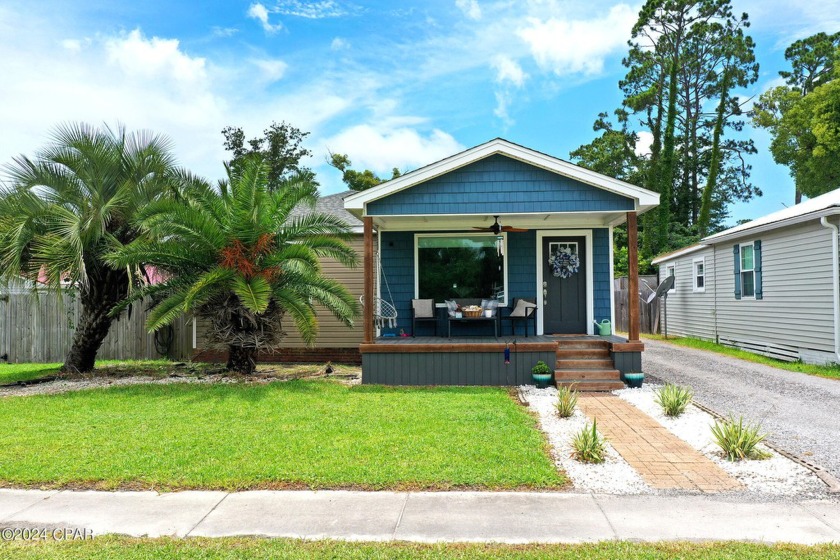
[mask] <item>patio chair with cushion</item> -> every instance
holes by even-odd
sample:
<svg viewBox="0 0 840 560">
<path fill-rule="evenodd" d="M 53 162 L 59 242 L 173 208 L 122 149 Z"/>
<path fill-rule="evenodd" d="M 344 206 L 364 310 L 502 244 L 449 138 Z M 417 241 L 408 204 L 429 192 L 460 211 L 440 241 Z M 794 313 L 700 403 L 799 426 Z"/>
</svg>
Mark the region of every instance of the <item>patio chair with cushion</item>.
<svg viewBox="0 0 840 560">
<path fill-rule="evenodd" d="M 524 322 L 525 326 L 525 336 L 528 337 L 528 321 L 533 323 L 534 336 L 536 336 L 537 305 L 532 301 L 524 298 L 514 299 L 514 305 L 510 313 L 506 316 L 500 317 L 501 321 L 510 321 L 512 330 L 512 334 L 515 334 L 515 327 L 517 322 Z"/>
<path fill-rule="evenodd" d="M 411 299 L 412 315 L 412 337 L 416 336 L 417 322 L 433 322 L 435 336 L 437 336 L 438 328 L 438 319 L 437 319 L 435 303 L 434 299 Z"/>
</svg>

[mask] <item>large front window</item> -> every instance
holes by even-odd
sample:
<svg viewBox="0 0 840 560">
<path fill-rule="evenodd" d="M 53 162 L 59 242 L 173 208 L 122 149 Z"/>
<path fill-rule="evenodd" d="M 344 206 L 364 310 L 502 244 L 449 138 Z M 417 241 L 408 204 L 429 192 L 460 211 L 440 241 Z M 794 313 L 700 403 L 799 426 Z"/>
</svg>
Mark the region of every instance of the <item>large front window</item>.
<svg viewBox="0 0 840 560">
<path fill-rule="evenodd" d="M 481 298 L 488 299 L 497 298 L 502 305 L 506 304 L 505 285 L 506 270 L 505 255 L 505 236 L 448 234 L 449 235 L 416 235 L 416 243 L 417 297 L 422 299 L 431 298 L 440 303 L 448 299 Z"/>
</svg>

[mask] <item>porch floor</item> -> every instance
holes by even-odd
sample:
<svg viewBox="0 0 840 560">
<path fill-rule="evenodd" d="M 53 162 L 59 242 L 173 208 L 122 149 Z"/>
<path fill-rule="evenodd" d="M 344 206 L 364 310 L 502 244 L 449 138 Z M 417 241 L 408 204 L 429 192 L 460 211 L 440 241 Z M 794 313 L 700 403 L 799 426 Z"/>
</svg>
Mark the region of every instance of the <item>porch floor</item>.
<svg viewBox="0 0 840 560">
<path fill-rule="evenodd" d="M 626 343 L 627 339 L 616 335 L 604 336 L 581 334 L 574 334 L 570 335 L 542 335 L 523 337 L 525 336 L 501 336 L 497 338 L 492 336 L 454 336 L 450 338 L 438 336 L 400 337 L 377 337 L 373 344 L 418 345 L 438 345 L 445 346 L 449 345 L 480 344 L 505 344 L 550 343 L 580 341 L 604 341 L 610 343 Z"/>
</svg>

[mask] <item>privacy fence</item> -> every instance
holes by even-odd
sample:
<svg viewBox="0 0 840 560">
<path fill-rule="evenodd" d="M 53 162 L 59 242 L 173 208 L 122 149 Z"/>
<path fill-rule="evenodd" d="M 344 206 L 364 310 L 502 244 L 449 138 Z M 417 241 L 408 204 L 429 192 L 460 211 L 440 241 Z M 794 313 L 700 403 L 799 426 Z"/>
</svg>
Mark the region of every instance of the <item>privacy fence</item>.
<svg viewBox="0 0 840 560">
<path fill-rule="evenodd" d="M 650 295 L 655 292 L 657 285 L 657 275 L 639 276 L 639 289 L 640 327 L 640 332 L 656 334 L 660 332 L 659 317 L 660 299 L 653 300 L 650 304 L 646 303 Z M 615 330 L 623 332 L 629 332 L 629 289 L 627 277 L 614 278 L 615 314 Z"/>
<path fill-rule="evenodd" d="M 0 293 L 0 362 L 62 362 L 69 348 L 80 313 L 81 304 L 69 291 L 61 297 L 54 293 Z M 170 327 L 153 334 L 147 333 L 144 326 L 147 315 L 147 304 L 134 304 L 131 315 L 125 314 L 114 323 L 98 354 L 100 359 L 157 359 L 166 357 L 177 360 L 188 359 L 193 352 L 193 332 L 191 320 L 182 316 Z"/>
</svg>

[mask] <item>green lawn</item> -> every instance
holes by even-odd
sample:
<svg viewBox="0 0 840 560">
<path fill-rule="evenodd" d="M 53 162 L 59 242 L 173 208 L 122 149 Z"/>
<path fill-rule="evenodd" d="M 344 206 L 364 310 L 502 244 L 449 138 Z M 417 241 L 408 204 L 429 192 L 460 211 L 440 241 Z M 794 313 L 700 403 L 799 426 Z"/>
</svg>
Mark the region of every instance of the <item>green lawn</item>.
<svg viewBox="0 0 840 560">
<path fill-rule="evenodd" d="M 116 376 L 139 375 L 166 376 L 173 368 L 173 362 L 165 360 L 98 360 L 94 371 L 98 375 L 109 375 Z M 28 381 L 45 377 L 58 375 L 61 363 L 24 363 L 20 364 L 0 364 L 0 385 L 22 381 Z"/>
<path fill-rule="evenodd" d="M 438 488 L 461 487 L 492 488 L 549 488 L 564 485 L 564 477 L 556 471 L 534 418 L 503 389 L 475 387 L 391 388 L 376 386 L 349 387 L 331 381 L 292 381 L 283 383 L 258 384 L 244 383 L 140 385 L 48 395 L 0 399 L 0 422 L 4 432 L 0 455 L 0 484 L 50 487 L 145 488 L 170 489 L 195 488 L 235 489 L 300 487 L 321 488 Z"/>
<path fill-rule="evenodd" d="M 828 365 L 824 366 L 794 362 L 783 361 L 738 349 L 691 337 L 678 337 L 670 336 L 666 340 L 662 335 L 642 334 L 641 337 L 666 342 L 677 345 L 692 348 L 710 351 L 761 364 L 767 365 L 781 369 L 829 378 L 840 379 L 840 365 Z"/>
<path fill-rule="evenodd" d="M 404 543 L 349 543 L 333 541 L 306 541 L 283 539 L 226 538 L 222 539 L 141 539 L 121 537 L 101 537 L 89 541 L 29 543 L 16 542 L 0 544 L 0 553 L 5 558 L 26 560 L 79 559 L 101 560 L 118 558 L 122 560 L 186 559 L 219 560 L 250 558 L 319 559 L 452 559 L 464 560 L 484 558 L 497 559 L 552 559 L 563 560 L 584 559 L 607 560 L 621 559 L 632 560 L 710 559 L 723 560 L 787 560 L 840 559 L 840 545 L 807 546 L 742 543 L 666 543 L 648 544 L 617 542 L 577 545 L 512 545 L 444 544 L 431 545 Z"/>
</svg>

